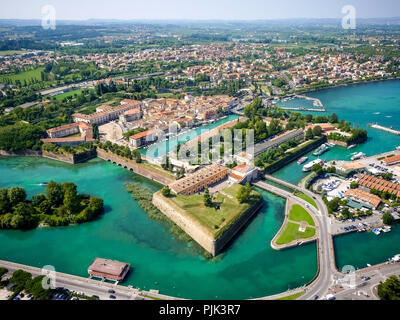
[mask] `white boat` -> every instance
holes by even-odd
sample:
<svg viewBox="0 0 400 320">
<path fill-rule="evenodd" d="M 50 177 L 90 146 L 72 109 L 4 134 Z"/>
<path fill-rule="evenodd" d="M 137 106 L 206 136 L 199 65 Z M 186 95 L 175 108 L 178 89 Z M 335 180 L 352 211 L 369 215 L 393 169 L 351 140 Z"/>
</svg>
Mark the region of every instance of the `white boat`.
<svg viewBox="0 0 400 320">
<path fill-rule="evenodd" d="M 310 162 L 303 167 L 303 172 L 309 172 L 311 171 L 313 166 L 317 164 L 321 165 L 325 162 L 324 161 L 320 159 L 316 159 L 316 160 Z"/>
<path fill-rule="evenodd" d="M 352 145 L 347 148 L 349 150 L 356 147 L 356 145 Z"/>
<path fill-rule="evenodd" d="M 299 159 L 297 163 L 300 165 L 304 163 L 308 160 L 308 157 L 302 157 L 304 158 Z"/>
<path fill-rule="evenodd" d="M 356 154 L 350 159 L 353 161 L 358 160 L 364 158 L 365 158 L 366 154 L 361 152 Z"/>
<path fill-rule="evenodd" d="M 396 147 L 397 148 L 395 149 L 400 151 L 400 146 Z"/>
<path fill-rule="evenodd" d="M 332 143 L 328 143 L 330 142 L 326 143 L 327 146 L 331 147 L 335 147 L 336 145 Z"/>
<path fill-rule="evenodd" d="M 381 231 L 381 229 L 373 229 L 372 232 L 377 235 L 380 235 Z"/>
</svg>

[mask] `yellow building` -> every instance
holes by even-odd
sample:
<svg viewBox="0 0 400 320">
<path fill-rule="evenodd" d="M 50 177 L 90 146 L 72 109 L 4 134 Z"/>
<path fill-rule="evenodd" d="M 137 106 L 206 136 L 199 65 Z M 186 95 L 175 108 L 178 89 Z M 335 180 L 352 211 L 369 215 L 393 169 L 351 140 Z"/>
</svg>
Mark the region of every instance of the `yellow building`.
<svg viewBox="0 0 400 320">
<path fill-rule="evenodd" d="M 188 196 L 199 192 L 203 190 L 207 187 L 212 185 L 226 178 L 229 173 L 229 169 L 225 167 L 215 164 L 206 167 L 191 175 L 173 183 L 169 186 L 172 191 L 177 194 L 184 195 Z"/>
</svg>

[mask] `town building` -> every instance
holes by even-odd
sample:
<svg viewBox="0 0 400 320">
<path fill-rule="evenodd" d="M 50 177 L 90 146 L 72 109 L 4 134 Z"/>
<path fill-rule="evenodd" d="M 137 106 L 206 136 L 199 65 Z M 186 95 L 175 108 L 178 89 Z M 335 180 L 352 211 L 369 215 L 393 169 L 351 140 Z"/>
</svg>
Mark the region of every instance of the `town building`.
<svg viewBox="0 0 400 320">
<path fill-rule="evenodd" d="M 368 191 L 372 189 L 377 190 L 383 192 L 387 192 L 391 194 L 395 195 L 400 198 L 400 184 L 388 181 L 382 178 L 369 175 L 363 175 L 358 181 L 359 186 L 363 189 L 367 191 Z"/>
<path fill-rule="evenodd" d="M 236 183 L 245 183 L 250 182 L 258 178 L 258 169 L 253 166 L 246 164 L 239 164 L 238 166 L 234 167 L 229 175 L 229 180 Z"/>
<path fill-rule="evenodd" d="M 90 124 L 95 124 L 99 125 L 113 121 L 118 119 L 120 115 L 124 114 L 127 111 L 134 109 L 140 109 L 141 102 L 133 100 L 123 100 L 120 105 L 116 107 L 106 106 L 101 106 L 97 108 L 95 113 L 87 115 L 86 114 L 78 113 L 73 114 L 72 117 L 74 122 L 84 122 Z"/>
<path fill-rule="evenodd" d="M 346 191 L 344 196 L 348 201 L 347 205 L 355 209 L 359 209 L 359 210 L 363 208 L 370 209 L 375 209 L 380 205 L 381 201 L 381 200 L 378 196 L 365 192 L 360 189 L 351 189 Z"/>
<path fill-rule="evenodd" d="M 394 156 L 388 157 L 382 160 L 383 163 L 389 166 L 391 166 L 395 165 L 400 164 L 400 155 L 396 155 Z"/>
<path fill-rule="evenodd" d="M 264 142 L 259 143 L 254 146 L 254 156 L 256 157 L 262 153 L 267 151 L 271 149 L 277 148 L 281 145 L 285 143 L 290 140 L 294 140 L 299 141 L 304 140 L 304 132 L 301 128 L 297 130 L 291 130 L 284 133 L 274 138 L 268 140 Z"/>
<path fill-rule="evenodd" d="M 94 142 L 93 134 L 93 130 L 92 126 L 86 123 L 82 122 L 78 122 L 57 127 L 50 129 L 46 131 L 49 138 L 41 139 L 42 143 L 54 143 L 61 146 L 66 145 L 70 145 L 70 146 L 82 144 L 88 142 Z M 77 137 L 76 135 L 80 133 Z"/>
<path fill-rule="evenodd" d="M 175 193 L 180 195 L 184 195 L 188 196 L 202 191 L 207 187 L 219 182 L 223 180 L 227 177 L 229 173 L 229 169 L 223 166 L 217 164 L 213 164 L 202 169 L 189 176 L 179 180 L 173 183 L 169 186 L 171 190 Z"/>
<path fill-rule="evenodd" d="M 158 136 L 156 132 L 153 130 L 148 130 L 134 135 L 129 138 L 129 142 L 132 147 L 139 148 L 151 143 L 155 142 L 158 140 Z"/>
<path fill-rule="evenodd" d="M 117 261 L 108 260 L 106 259 L 96 258 L 92 264 L 88 267 L 88 272 L 90 276 L 102 279 L 113 281 L 123 281 L 130 269 L 130 264 Z"/>
</svg>

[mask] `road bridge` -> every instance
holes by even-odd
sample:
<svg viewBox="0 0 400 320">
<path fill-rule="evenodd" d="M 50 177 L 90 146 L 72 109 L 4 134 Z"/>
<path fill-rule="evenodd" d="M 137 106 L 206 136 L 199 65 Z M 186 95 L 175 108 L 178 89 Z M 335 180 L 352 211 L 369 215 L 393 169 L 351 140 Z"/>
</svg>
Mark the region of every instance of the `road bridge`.
<svg viewBox="0 0 400 320">
<path fill-rule="evenodd" d="M 304 206 L 306 206 L 316 222 L 318 226 L 317 230 L 318 238 L 317 242 L 318 266 L 318 274 L 312 283 L 305 288 L 305 294 L 298 299 L 305 300 L 313 299 L 315 296 L 322 297 L 326 295 L 333 282 L 335 277 L 344 275 L 339 273 L 336 267 L 333 240 L 330 230 L 330 220 L 327 208 L 321 197 L 314 194 L 308 190 L 271 176 L 265 175 L 266 179 L 281 185 L 301 192 L 312 198 L 315 202 L 318 208 L 316 208 L 304 200 L 287 191 L 269 184 L 263 181 L 258 181 L 253 184 L 260 188 L 273 193 L 284 198 L 293 200 Z"/>
</svg>

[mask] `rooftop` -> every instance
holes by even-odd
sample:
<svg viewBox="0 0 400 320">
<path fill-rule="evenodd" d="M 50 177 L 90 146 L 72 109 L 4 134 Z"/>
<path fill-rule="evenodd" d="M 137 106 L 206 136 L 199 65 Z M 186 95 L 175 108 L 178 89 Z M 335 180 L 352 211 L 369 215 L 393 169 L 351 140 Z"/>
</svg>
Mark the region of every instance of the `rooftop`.
<svg viewBox="0 0 400 320">
<path fill-rule="evenodd" d="M 88 271 L 89 273 L 97 276 L 102 275 L 105 277 L 109 277 L 114 278 L 118 280 L 122 280 L 124 276 L 127 272 L 129 270 L 130 264 L 117 261 L 110 260 L 98 258 L 96 258 L 93 263 L 89 266 Z"/>
</svg>

